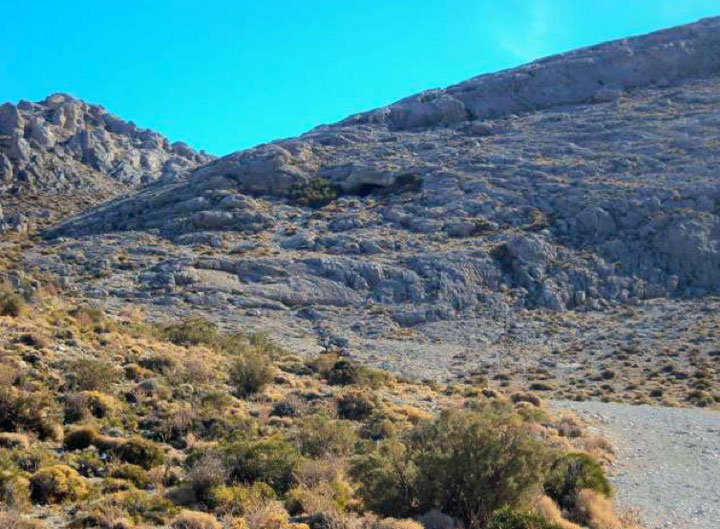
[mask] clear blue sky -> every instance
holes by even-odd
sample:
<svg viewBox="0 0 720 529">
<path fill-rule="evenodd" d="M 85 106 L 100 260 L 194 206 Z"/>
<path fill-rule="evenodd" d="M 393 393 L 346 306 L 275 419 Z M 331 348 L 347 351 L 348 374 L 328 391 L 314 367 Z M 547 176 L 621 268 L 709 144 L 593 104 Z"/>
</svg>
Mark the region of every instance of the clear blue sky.
<svg viewBox="0 0 720 529">
<path fill-rule="evenodd" d="M 102 106 L 125 119 L 216 154 L 223 154 L 270 140 L 299 134 L 317 125 L 389 103 L 420 90 L 456 83 L 472 76 L 525 63 L 536 58 L 611 39 L 645 32 L 720 14 L 719 0 L 174 0 L 3 0 L 0 12 L 0 101 L 39 100 L 53 92 L 66 92 Z"/>
</svg>

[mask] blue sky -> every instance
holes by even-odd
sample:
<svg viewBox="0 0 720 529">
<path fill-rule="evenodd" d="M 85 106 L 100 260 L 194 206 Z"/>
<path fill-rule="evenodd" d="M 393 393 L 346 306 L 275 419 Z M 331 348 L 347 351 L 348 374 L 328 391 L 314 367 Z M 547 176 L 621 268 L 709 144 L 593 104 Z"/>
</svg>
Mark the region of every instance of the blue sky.
<svg viewBox="0 0 720 529">
<path fill-rule="evenodd" d="M 0 16 L 0 101 L 39 100 L 53 92 L 66 92 L 102 106 L 123 118 L 218 155 L 279 138 L 299 134 L 319 124 L 333 122 L 357 112 L 381 106 L 424 89 L 446 86 L 476 75 L 518 65 L 540 57 L 615 38 L 642 33 L 720 14 L 719 0 L 175 0 L 4 0 Z"/>
</svg>

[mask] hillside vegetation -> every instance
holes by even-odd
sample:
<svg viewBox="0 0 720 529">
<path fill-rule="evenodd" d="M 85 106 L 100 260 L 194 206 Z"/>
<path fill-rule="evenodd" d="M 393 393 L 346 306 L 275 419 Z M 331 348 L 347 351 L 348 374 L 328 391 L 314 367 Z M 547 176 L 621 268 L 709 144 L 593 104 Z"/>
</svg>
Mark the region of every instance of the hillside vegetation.
<svg viewBox="0 0 720 529">
<path fill-rule="evenodd" d="M 597 529 L 623 527 L 609 505 L 611 492 L 600 461 L 613 457 L 605 440 L 587 434 L 572 417 L 552 417 L 531 392 L 504 396 L 480 383 L 456 385 L 422 384 L 359 365 L 332 352 L 304 359 L 276 346 L 264 335 L 222 334 L 213 323 L 197 319 L 150 325 L 138 311 L 111 318 L 99 307 L 69 305 L 53 295 L 52 288 L 38 288 L 29 302 L 6 285 L 0 298 L 0 494 L 2 527 L 96 527 L 114 529 L 137 527 L 285 529 L 368 528 L 406 529 L 501 528 L 568 528 L 579 524 Z"/>
</svg>

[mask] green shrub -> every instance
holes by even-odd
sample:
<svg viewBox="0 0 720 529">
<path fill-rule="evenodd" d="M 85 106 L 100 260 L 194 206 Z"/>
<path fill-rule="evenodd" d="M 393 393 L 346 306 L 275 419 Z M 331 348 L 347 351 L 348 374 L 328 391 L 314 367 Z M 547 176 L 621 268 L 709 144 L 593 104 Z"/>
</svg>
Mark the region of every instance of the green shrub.
<svg viewBox="0 0 720 529">
<path fill-rule="evenodd" d="M 212 322 L 196 317 L 190 317 L 178 323 L 172 324 L 162 328 L 162 335 L 169 341 L 177 345 L 212 345 L 217 342 L 219 335 L 217 325 Z"/>
<path fill-rule="evenodd" d="M 227 486 L 218 486 L 211 489 L 205 502 L 217 515 L 225 515 L 240 516 L 256 509 L 261 505 L 276 498 L 274 490 L 267 484 L 261 482 L 257 482 L 250 486 L 237 485 Z"/>
<path fill-rule="evenodd" d="M 381 515 L 404 518 L 421 512 L 416 509 L 417 501 L 416 483 L 418 476 L 418 470 L 408 447 L 398 439 L 392 439 L 381 444 L 377 450 L 352 459 L 350 472 L 351 476 L 361 484 L 357 492 L 367 508 Z"/>
<path fill-rule="evenodd" d="M 294 185 L 291 191 L 291 196 L 299 205 L 308 206 L 315 208 L 324 206 L 336 199 L 338 194 L 337 189 L 326 179 L 322 177 L 314 177 L 304 184 L 300 183 Z"/>
<path fill-rule="evenodd" d="M 0 316 L 5 316 L 18 317 L 22 315 L 25 309 L 25 303 L 22 297 L 13 292 L 6 287 L 0 288 Z"/>
<path fill-rule="evenodd" d="M 227 471 L 220 458 L 215 453 L 205 453 L 194 462 L 188 474 L 188 481 L 198 501 L 211 505 L 210 492 L 215 488 L 223 485 L 226 481 Z"/>
<path fill-rule="evenodd" d="M 28 506 L 30 497 L 30 484 L 28 480 L 19 473 L 6 470 L 0 471 L 0 503 L 1 503 L 15 510 L 23 510 Z"/>
<path fill-rule="evenodd" d="M 329 384 L 334 385 L 348 385 L 352 384 L 374 388 L 378 388 L 382 386 L 391 384 L 394 380 L 393 374 L 366 366 L 361 366 L 352 360 L 347 358 L 339 358 L 329 369 L 325 367 L 322 374 L 327 379 Z"/>
<path fill-rule="evenodd" d="M 368 438 L 376 440 L 385 439 L 391 437 L 397 433 L 398 427 L 394 420 L 383 413 L 376 410 L 373 414 L 364 421 L 359 433 L 364 438 Z"/>
<path fill-rule="evenodd" d="M 307 366 L 312 372 L 317 373 L 321 376 L 326 379 L 328 378 L 331 370 L 339 359 L 338 353 L 333 352 L 325 352 L 308 359 L 306 362 Z"/>
<path fill-rule="evenodd" d="M 549 521 L 539 514 L 505 507 L 493 512 L 485 528 L 488 529 L 562 529 L 562 527 Z"/>
<path fill-rule="evenodd" d="M 263 482 L 269 485 L 279 494 L 283 494 L 296 483 L 296 471 L 301 460 L 299 453 L 288 443 L 279 439 L 269 438 L 253 442 L 249 441 L 243 441 L 231 444 L 224 449 L 224 460 L 230 482 L 247 483 Z"/>
<path fill-rule="evenodd" d="M 36 391 L 18 391 L 15 387 L 0 386 L 0 430 L 7 431 L 29 430 L 37 433 L 42 440 L 49 439 L 57 439 L 61 433 L 58 429 L 62 414 L 53 394 L 44 389 Z"/>
<path fill-rule="evenodd" d="M 174 358 L 166 354 L 150 354 L 139 359 L 137 363 L 143 368 L 160 374 L 168 374 L 176 367 L 177 363 Z"/>
<path fill-rule="evenodd" d="M 89 492 L 89 487 L 84 479 L 73 469 L 65 465 L 55 465 L 42 468 L 32 475 L 30 483 L 31 498 L 33 502 L 43 504 L 51 504 L 62 503 L 66 501 L 76 501 L 85 497 Z"/>
<path fill-rule="evenodd" d="M 172 502 L 157 494 L 150 494 L 144 491 L 135 489 L 133 490 L 121 491 L 106 498 L 105 503 L 109 506 L 119 508 L 128 513 L 133 519 L 158 525 L 164 525 L 170 517 L 177 513 L 178 509 L 174 506 Z"/>
<path fill-rule="evenodd" d="M 601 465 L 589 455 L 582 453 L 572 453 L 561 456 L 553 463 L 544 484 L 545 493 L 563 508 L 570 510 L 574 508 L 577 493 L 583 489 L 591 489 L 605 496 L 609 496 L 612 490 Z"/>
<path fill-rule="evenodd" d="M 229 378 L 230 383 L 235 389 L 235 393 L 240 397 L 246 397 L 252 394 L 262 391 L 267 384 L 272 381 L 273 375 L 272 366 L 267 356 L 259 352 L 255 348 L 249 347 L 236 357 L 231 366 Z"/>
<path fill-rule="evenodd" d="M 118 444 L 109 451 L 124 462 L 140 466 L 145 469 L 149 469 L 155 466 L 162 464 L 164 460 L 164 455 L 160 446 L 149 440 L 139 437 L 133 437 Z"/>
<path fill-rule="evenodd" d="M 295 429 L 290 433 L 290 438 L 293 443 L 303 455 L 313 458 L 332 456 L 340 457 L 350 455 L 358 438 L 351 426 L 345 422 L 334 420 L 324 415 L 317 414 L 305 417 L 296 423 Z"/>
<path fill-rule="evenodd" d="M 180 513 L 171 524 L 171 529 L 221 529 L 222 525 L 211 515 L 203 512 L 193 511 L 187 511 L 187 510 Z"/>
<path fill-rule="evenodd" d="M 352 475 L 362 484 L 358 492 L 369 508 L 385 516 L 404 517 L 416 515 L 437 508 L 447 514 L 461 519 L 468 528 L 482 527 L 492 512 L 505 505 L 519 505 L 539 489 L 547 461 L 547 455 L 541 442 L 532 436 L 521 419 L 513 415 L 457 411 L 444 413 L 436 420 L 421 424 L 409 431 L 400 439 L 383 443 L 380 449 L 353 459 Z"/>
<path fill-rule="evenodd" d="M 337 403 L 338 415 L 343 419 L 359 421 L 363 420 L 371 416 L 376 407 L 373 397 L 365 391 L 351 390 L 338 397 Z"/>
<path fill-rule="evenodd" d="M 271 359 L 276 359 L 288 354 L 283 348 L 274 343 L 270 337 L 264 333 L 254 333 L 247 336 L 247 341 L 257 352 L 262 354 Z M 241 341 L 243 337 L 240 335 L 229 335 L 224 338 L 222 343 L 223 349 L 230 353 L 234 352 L 239 348 L 236 342 Z"/>
<path fill-rule="evenodd" d="M 114 322 L 106 317 L 104 310 L 98 307 L 82 306 L 74 309 L 69 313 L 75 318 L 78 327 L 82 330 L 89 330 L 98 334 L 109 332 L 115 328 Z"/>
<path fill-rule="evenodd" d="M 113 363 L 102 359 L 88 358 L 82 358 L 70 362 L 66 371 L 69 384 L 75 389 L 79 391 L 88 391 L 107 390 L 111 385 L 117 381 L 118 373 Z"/>
<path fill-rule="evenodd" d="M 127 480 L 137 487 L 143 489 L 147 487 L 150 483 L 150 479 L 147 472 L 140 465 L 129 464 L 121 464 L 114 466 L 109 469 L 108 476 L 112 478 Z"/>
<path fill-rule="evenodd" d="M 354 384 L 358 381 L 359 369 L 357 364 L 349 359 L 345 358 L 341 358 L 332 366 L 327 376 L 328 383 L 332 385 L 343 385 Z"/>
<path fill-rule="evenodd" d="M 82 450 L 92 445 L 99 434 L 94 427 L 88 426 L 75 428 L 65 434 L 63 442 L 66 449 L 69 450 Z"/>
<path fill-rule="evenodd" d="M 103 418 L 113 416 L 120 408 L 120 404 L 113 396 L 94 390 L 92 391 L 84 391 L 74 394 L 67 394 L 65 398 L 65 422 L 74 422 L 85 419 L 91 416 L 98 418 Z"/>
</svg>

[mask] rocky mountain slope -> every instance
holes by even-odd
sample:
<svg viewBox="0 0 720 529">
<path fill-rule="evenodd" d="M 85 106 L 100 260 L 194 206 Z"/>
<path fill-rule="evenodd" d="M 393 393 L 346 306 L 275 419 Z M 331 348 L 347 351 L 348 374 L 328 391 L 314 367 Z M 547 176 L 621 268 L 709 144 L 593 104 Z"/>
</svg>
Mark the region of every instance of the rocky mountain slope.
<svg viewBox="0 0 720 529">
<path fill-rule="evenodd" d="M 39 102 L 20 101 L 17 105 L 6 103 L 0 107 L 0 203 L 5 202 L 11 210 L 6 218 L 0 213 L 0 229 L 6 228 L 27 229 L 28 216 L 34 222 L 53 215 L 59 209 L 67 212 L 67 201 L 73 202 L 78 210 L 100 201 L 159 180 L 171 181 L 181 177 L 197 166 L 212 160 L 206 153 L 198 153 L 182 142 L 171 143 L 155 131 L 139 129 L 133 122 L 127 122 L 109 113 L 101 106 L 89 104 L 65 94 L 54 94 Z M 39 198 L 45 208 L 34 207 L 32 198 Z M 82 197 L 85 201 L 77 204 Z"/>
<path fill-rule="evenodd" d="M 668 348 L 681 351 L 671 358 L 683 369 L 713 366 L 713 312 L 720 283 L 720 183 L 715 175 L 720 149 L 720 18 L 639 37 L 621 40 L 545 59 L 519 68 L 476 78 L 444 90 L 433 90 L 301 135 L 201 164 L 185 179 L 162 179 L 130 196 L 109 202 L 45 231 L 47 242 L 26 254 L 26 264 L 87 298 L 104 299 L 109 307 L 127 302 L 147 305 L 151 314 L 205 313 L 226 325 L 272 331 L 302 351 L 334 346 L 413 374 L 438 377 L 474 370 L 505 377 L 509 368 L 528 379 L 549 379 L 568 395 L 598 395 L 608 391 L 644 399 L 653 392 L 652 367 L 626 359 L 627 369 L 641 377 L 632 388 L 613 387 L 606 368 L 621 348 L 642 353 L 657 366 Z M 697 379 L 679 376 L 670 381 L 673 399 L 690 399 Z M 700 340 L 688 345 L 682 329 L 697 326 Z M 577 387 L 567 380 L 576 374 L 598 382 Z M 716 385 L 717 370 L 711 369 L 700 378 Z M 589 360 L 588 349 L 601 355 Z"/>
<path fill-rule="evenodd" d="M 37 103 L 22 101 L 16 105 L 6 103 L 0 107 L 0 190 L 13 193 L 28 192 L 59 193 L 81 189 L 106 187 L 116 183 L 128 187 L 137 187 L 162 179 L 172 179 L 198 165 L 209 161 L 211 157 L 195 151 L 182 142 L 171 143 L 157 132 L 140 129 L 132 122 L 127 122 L 109 113 L 101 106 L 93 105 L 64 94 L 54 94 Z"/>
</svg>

